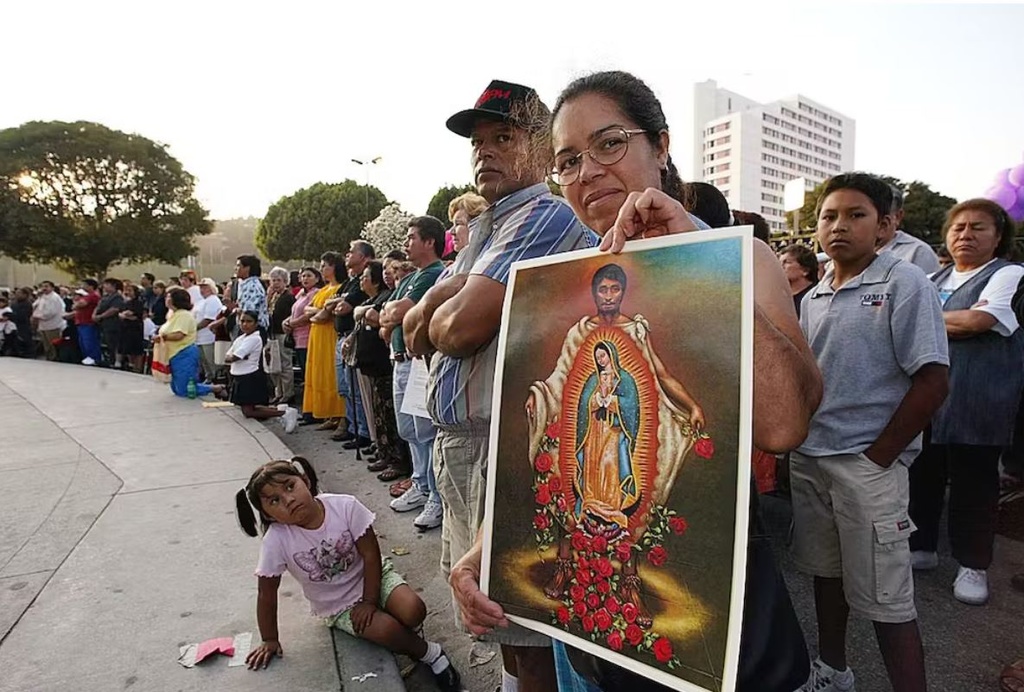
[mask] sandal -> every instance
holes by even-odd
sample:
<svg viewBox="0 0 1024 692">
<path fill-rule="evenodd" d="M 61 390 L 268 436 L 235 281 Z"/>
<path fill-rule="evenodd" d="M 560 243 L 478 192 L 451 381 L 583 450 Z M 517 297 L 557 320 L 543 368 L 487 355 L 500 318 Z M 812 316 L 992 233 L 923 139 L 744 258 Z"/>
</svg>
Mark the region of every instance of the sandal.
<svg viewBox="0 0 1024 692">
<path fill-rule="evenodd" d="M 1000 690 L 1003 692 L 1024 692 L 1024 658 L 1008 665 L 1001 671 L 999 680 L 1000 684 Z"/>
<path fill-rule="evenodd" d="M 378 480 L 385 482 L 391 482 L 403 477 L 411 474 L 412 469 L 408 467 L 392 464 L 387 467 L 387 468 L 377 475 Z"/>
<path fill-rule="evenodd" d="M 375 473 L 383 471 L 390 467 L 392 464 L 389 460 L 383 459 L 381 460 L 371 460 L 367 467 L 367 471 Z"/>
<path fill-rule="evenodd" d="M 412 486 L 413 482 L 410 477 L 392 484 L 389 488 L 389 494 L 394 498 L 400 497 Z"/>
</svg>

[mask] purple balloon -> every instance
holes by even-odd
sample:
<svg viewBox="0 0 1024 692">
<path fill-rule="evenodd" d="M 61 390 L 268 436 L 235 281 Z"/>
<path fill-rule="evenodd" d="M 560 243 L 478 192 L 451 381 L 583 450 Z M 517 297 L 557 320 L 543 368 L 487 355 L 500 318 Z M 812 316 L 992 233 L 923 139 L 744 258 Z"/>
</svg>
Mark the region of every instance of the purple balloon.
<svg viewBox="0 0 1024 692">
<path fill-rule="evenodd" d="M 1012 169 L 1008 168 L 1000 171 L 996 174 L 993 180 L 992 188 L 997 188 L 1008 184 L 1009 179 L 1009 175 Z"/>
<path fill-rule="evenodd" d="M 1024 205 L 1024 184 L 1023 186 L 1018 187 L 1016 191 L 1017 198 L 1016 203 L 1019 206 Z"/>
<path fill-rule="evenodd" d="M 1024 202 L 1019 201 L 1006 211 L 1011 219 L 1016 222 L 1024 221 Z"/>
<path fill-rule="evenodd" d="M 1017 198 L 1017 189 L 1007 184 L 996 186 L 989 190 L 988 195 L 988 199 L 995 202 L 1008 211 L 1011 207 L 1016 204 Z"/>
<path fill-rule="evenodd" d="M 1008 175 L 1008 182 L 1017 187 L 1024 186 L 1024 163 L 1021 163 L 1011 169 Z"/>
</svg>

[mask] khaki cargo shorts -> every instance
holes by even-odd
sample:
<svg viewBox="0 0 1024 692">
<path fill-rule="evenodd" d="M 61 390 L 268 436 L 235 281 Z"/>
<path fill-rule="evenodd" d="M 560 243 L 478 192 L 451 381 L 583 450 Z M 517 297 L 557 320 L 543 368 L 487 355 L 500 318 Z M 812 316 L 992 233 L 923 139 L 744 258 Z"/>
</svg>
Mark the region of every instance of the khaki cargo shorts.
<svg viewBox="0 0 1024 692">
<path fill-rule="evenodd" d="M 890 468 L 880 467 L 863 454 L 850 454 L 825 457 L 809 457 L 794 451 L 791 456 L 791 480 L 794 529 L 792 551 L 796 567 L 806 573 L 823 578 L 842 578 L 847 602 L 854 613 L 876 622 L 901 623 L 916 619 L 909 539 L 915 528 L 908 515 L 909 489 L 908 468 L 897 460 Z"/>
</svg>

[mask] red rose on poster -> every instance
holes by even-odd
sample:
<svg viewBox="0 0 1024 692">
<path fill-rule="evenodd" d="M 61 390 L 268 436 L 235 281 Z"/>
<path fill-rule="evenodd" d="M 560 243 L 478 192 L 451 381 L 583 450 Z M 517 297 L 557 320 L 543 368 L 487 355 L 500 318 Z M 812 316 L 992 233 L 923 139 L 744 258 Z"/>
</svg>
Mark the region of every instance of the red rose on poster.
<svg viewBox="0 0 1024 692">
<path fill-rule="evenodd" d="M 540 512 L 534 516 L 533 524 L 536 529 L 541 531 L 550 527 L 550 519 L 545 512 Z"/>
<path fill-rule="evenodd" d="M 552 476 L 548 482 L 549 489 L 552 494 L 556 494 L 560 493 L 562 489 L 562 484 L 560 476 Z"/>
<path fill-rule="evenodd" d="M 688 525 L 685 519 L 681 517 L 676 516 L 669 518 L 669 528 L 676 534 L 682 534 L 688 529 Z"/>
<path fill-rule="evenodd" d="M 600 557 L 595 564 L 595 570 L 601 577 L 608 578 L 614 573 L 614 569 L 610 560 L 606 557 Z"/>
<path fill-rule="evenodd" d="M 592 582 L 592 577 L 590 572 L 586 570 L 581 569 L 577 569 L 575 574 L 577 583 L 585 587 L 590 585 Z"/>
<path fill-rule="evenodd" d="M 644 632 L 637 624 L 629 624 L 625 630 L 625 637 L 628 643 L 633 646 L 638 646 L 644 638 Z"/>
<path fill-rule="evenodd" d="M 648 554 L 648 560 L 653 566 L 658 567 L 662 566 L 665 562 L 667 558 L 667 552 L 664 547 L 659 545 L 652 548 Z"/>
<path fill-rule="evenodd" d="M 610 648 L 615 651 L 621 651 L 623 644 L 623 639 L 621 633 L 617 631 L 614 631 L 610 634 L 609 634 L 606 640 L 609 647 Z"/>
<path fill-rule="evenodd" d="M 652 650 L 657 660 L 662 663 L 667 663 L 673 658 L 673 650 L 671 642 L 666 637 L 660 637 L 653 643 Z"/>
<path fill-rule="evenodd" d="M 540 473 L 546 473 L 550 471 L 553 465 L 553 460 L 550 454 L 546 452 L 542 452 L 535 457 L 534 466 L 535 470 Z"/>
<path fill-rule="evenodd" d="M 602 554 L 607 552 L 608 547 L 608 543 L 606 538 L 602 536 L 597 536 L 592 539 L 592 550 L 597 553 Z"/>
<path fill-rule="evenodd" d="M 548 485 L 543 483 L 538 486 L 535 496 L 535 500 L 538 505 L 547 506 L 551 501 L 551 494 Z"/>
<path fill-rule="evenodd" d="M 606 609 L 601 609 L 595 613 L 594 617 L 595 623 L 600 631 L 605 631 L 611 627 L 612 623 L 612 618 L 610 613 Z"/>
<path fill-rule="evenodd" d="M 632 553 L 632 548 L 630 544 L 621 541 L 616 547 L 616 556 L 620 561 L 625 562 L 629 560 Z"/>
<path fill-rule="evenodd" d="M 635 604 L 631 602 L 626 602 L 622 604 L 622 614 L 627 623 L 632 624 L 636 621 L 638 614 L 638 610 Z"/>
<path fill-rule="evenodd" d="M 584 551 L 589 549 L 589 542 L 581 531 L 577 531 L 572 535 L 571 542 L 572 548 L 577 551 Z"/>
<path fill-rule="evenodd" d="M 571 615 L 569 611 L 566 607 L 563 606 L 558 608 L 556 615 L 558 622 L 562 624 L 566 624 L 570 621 Z"/>
<path fill-rule="evenodd" d="M 611 591 L 611 587 L 608 581 L 604 579 L 599 579 L 596 583 L 596 587 L 599 593 L 603 594 L 607 594 Z"/>
<path fill-rule="evenodd" d="M 561 512 L 565 512 L 567 508 L 567 505 L 564 497 L 560 495 L 556 499 L 556 508 Z"/>
<path fill-rule="evenodd" d="M 607 610 L 613 615 L 619 613 L 620 607 L 618 601 L 614 595 L 607 597 L 604 603 Z"/>
<path fill-rule="evenodd" d="M 560 423 L 556 421 L 548 425 L 545 431 L 546 437 L 556 440 L 560 438 Z"/>
<path fill-rule="evenodd" d="M 592 609 L 598 608 L 601 604 L 601 598 L 599 594 L 592 592 L 586 596 L 586 602 L 588 606 Z"/>
<path fill-rule="evenodd" d="M 581 601 L 574 604 L 573 608 L 573 612 L 579 619 L 586 615 L 588 611 L 586 604 L 582 601 Z"/>
<path fill-rule="evenodd" d="M 579 569 L 588 570 L 590 569 L 590 561 L 585 558 L 581 557 L 577 561 L 577 566 Z"/>
<path fill-rule="evenodd" d="M 569 592 L 570 597 L 573 602 L 574 603 L 582 601 L 586 597 L 586 592 L 584 588 L 577 584 L 575 584 L 570 587 Z"/>
<path fill-rule="evenodd" d="M 581 623 L 583 628 L 585 632 L 590 633 L 594 631 L 595 621 L 593 617 L 589 615 L 586 615 L 581 618 Z"/>
<path fill-rule="evenodd" d="M 714 444 L 710 437 L 703 437 L 698 439 L 694 446 L 694 450 L 697 456 L 706 459 L 711 459 L 715 452 Z"/>
</svg>

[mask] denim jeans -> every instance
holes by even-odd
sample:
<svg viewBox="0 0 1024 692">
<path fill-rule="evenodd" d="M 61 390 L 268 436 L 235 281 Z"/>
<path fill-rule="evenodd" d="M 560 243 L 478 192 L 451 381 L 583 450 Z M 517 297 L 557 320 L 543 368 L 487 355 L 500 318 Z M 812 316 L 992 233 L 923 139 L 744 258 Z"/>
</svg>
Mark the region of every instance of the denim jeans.
<svg viewBox="0 0 1024 692">
<path fill-rule="evenodd" d="M 365 438 L 370 437 L 366 413 L 363 405 L 362 398 L 358 384 L 355 380 L 358 374 L 344 362 L 342 356 L 342 349 L 343 339 L 338 339 L 336 346 L 335 362 L 337 393 L 345 400 L 345 408 L 348 421 L 348 432 L 354 435 L 359 435 Z M 358 433 L 356 426 L 358 422 Z"/>
<path fill-rule="evenodd" d="M 200 350 L 195 344 L 190 344 L 170 359 L 169 364 L 171 371 L 171 381 L 170 386 L 175 396 L 186 397 L 189 379 L 195 382 L 197 396 L 202 396 L 211 393 L 213 389 L 211 385 L 204 384 L 199 381 L 200 359 Z"/>
<path fill-rule="evenodd" d="M 77 334 L 80 350 L 83 358 L 92 358 L 98 365 L 102 358 L 100 341 L 98 327 L 94 324 L 77 325 Z"/>
<path fill-rule="evenodd" d="M 440 502 L 440 497 L 437 490 L 432 458 L 433 442 L 436 432 L 432 422 L 428 419 L 401 413 L 401 408 L 412 365 L 410 361 L 394 363 L 393 380 L 393 390 L 395 409 L 399 436 L 409 443 L 413 468 L 412 480 L 423 492 L 428 494 L 431 501 Z"/>
</svg>

